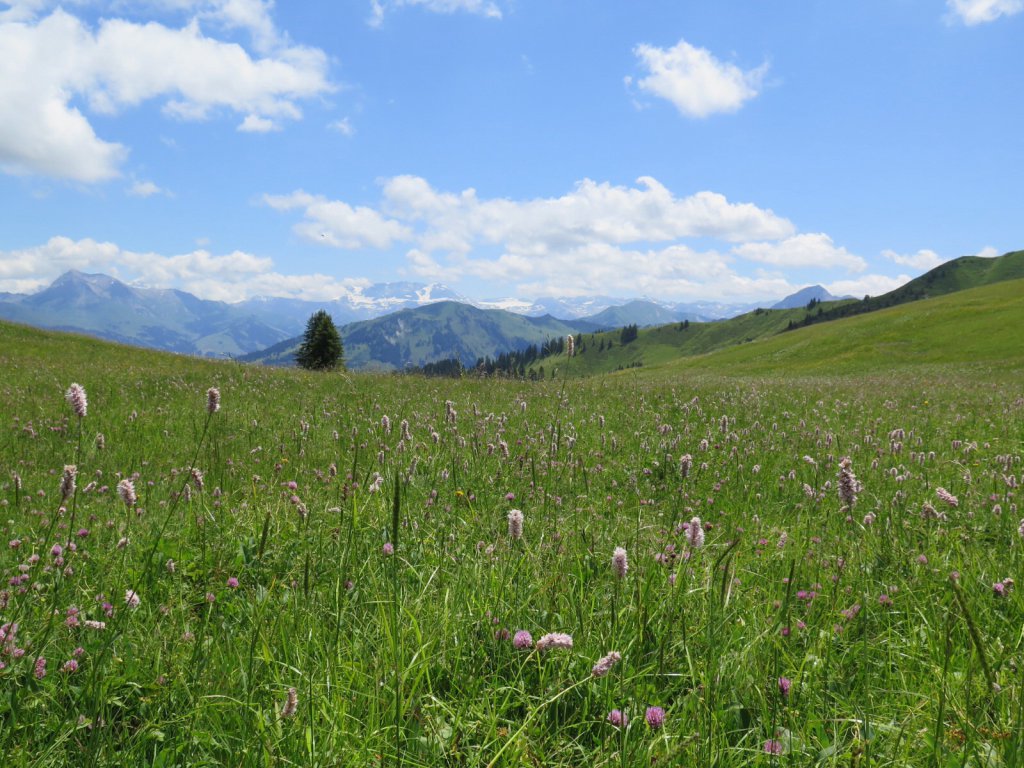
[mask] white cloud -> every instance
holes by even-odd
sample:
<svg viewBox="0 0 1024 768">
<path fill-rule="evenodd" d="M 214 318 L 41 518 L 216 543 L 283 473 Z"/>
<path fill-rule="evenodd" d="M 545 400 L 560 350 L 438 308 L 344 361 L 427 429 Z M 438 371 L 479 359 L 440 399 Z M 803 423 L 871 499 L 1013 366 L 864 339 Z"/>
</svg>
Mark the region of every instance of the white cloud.
<svg viewBox="0 0 1024 768">
<path fill-rule="evenodd" d="M 128 191 L 129 195 L 137 197 L 147 198 L 159 194 L 166 192 L 152 181 L 135 181 Z"/>
<path fill-rule="evenodd" d="M 684 237 L 710 237 L 737 242 L 785 237 L 794 231 L 792 223 L 750 203 L 731 203 L 721 194 L 705 191 L 679 199 L 653 177 L 641 177 L 633 188 L 585 179 L 577 183 L 572 191 L 559 197 L 515 201 L 503 198 L 481 199 L 472 187 L 456 194 L 436 192 L 422 177 L 400 176 L 385 181 L 383 209 L 396 218 L 421 225 L 422 245 L 431 250 L 469 251 L 475 244 L 502 245 L 515 252 L 540 256 L 558 249 L 595 242 L 618 244 L 669 241 Z"/>
<path fill-rule="evenodd" d="M 353 136 L 356 132 L 355 128 L 352 124 L 350 118 L 346 117 L 329 124 L 329 128 L 347 137 Z"/>
<path fill-rule="evenodd" d="M 995 21 L 1002 16 L 1012 16 L 1024 10 L 1024 0 L 947 0 L 947 6 L 952 17 L 969 26 Z"/>
<path fill-rule="evenodd" d="M 792 287 L 777 275 L 747 279 L 733 273 L 728 266 L 734 256 L 712 250 L 697 251 L 681 241 L 690 238 L 709 238 L 731 243 L 780 239 L 795 235 L 791 222 L 753 204 L 731 202 L 721 194 L 705 191 L 679 198 L 652 177 L 641 177 L 634 186 L 621 186 L 585 179 L 560 197 L 525 199 L 483 198 L 472 188 L 456 192 L 440 192 L 419 176 L 397 176 L 382 181 L 382 201 L 373 208 L 329 200 L 300 191 L 284 196 L 265 195 L 264 203 L 281 212 L 296 211 L 303 215 L 294 230 L 307 240 L 350 248 L 386 248 L 407 241 L 406 260 L 411 273 L 432 280 L 457 281 L 464 278 L 511 283 L 526 292 L 565 295 L 609 292 L 609 287 L 662 296 L 681 295 L 695 298 L 709 291 L 722 298 L 733 292 L 747 296 L 766 289 L 773 295 Z"/>
<path fill-rule="evenodd" d="M 203 249 L 171 256 L 125 250 L 113 243 L 84 239 L 76 241 L 66 237 L 54 237 L 42 245 L 14 251 L 0 251 L 0 291 L 30 293 L 46 286 L 70 268 L 86 272 L 100 272 L 130 283 L 164 288 L 171 287 L 187 291 L 205 299 L 235 301 L 259 295 L 269 295 L 328 300 L 343 295 L 364 284 L 364 280 L 340 280 L 324 274 L 286 275 L 276 272 L 271 259 L 239 251 L 216 256 Z"/>
<path fill-rule="evenodd" d="M 263 133 L 280 130 L 280 126 L 272 120 L 252 114 L 248 114 L 237 129 L 241 132 Z"/>
<path fill-rule="evenodd" d="M 922 271 L 926 271 L 938 266 L 948 260 L 940 256 L 934 251 L 927 249 L 922 249 L 913 254 L 900 254 L 890 250 L 884 250 L 882 253 L 883 256 L 899 265 L 911 267 Z"/>
<path fill-rule="evenodd" d="M 0 21 L 0 104 L 0 171 L 19 174 L 38 174 L 84 182 L 98 182 L 118 176 L 129 151 L 123 145 L 100 138 L 74 101 L 81 98 L 92 112 L 110 115 L 153 99 L 165 99 L 163 112 L 183 120 L 202 120 L 222 110 L 244 114 L 243 128 L 266 126 L 266 122 L 301 118 L 297 102 L 333 90 L 327 78 L 327 59 L 322 51 L 299 46 L 279 47 L 272 55 L 254 58 L 242 46 L 204 36 L 195 17 L 185 28 L 171 28 L 155 22 L 137 23 L 115 18 L 102 20 L 94 30 L 64 10 L 58 9 L 38 20 Z M 226 13 L 243 13 L 229 10 L 232 3 L 220 3 Z"/>
<path fill-rule="evenodd" d="M 671 102 L 684 116 L 702 118 L 718 112 L 735 112 L 747 101 L 757 96 L 768 67 L 767 63 L 757 68 L 745 71 L 734 65 L 717 60 L 708 50 L 691 45 L 683 40 L 673 47 L 665 50 L 648 44 L 636 45 L 634 52 L 647 74 L 635 82 L 641 90 Z M 632 83 L 632 78 L 627 78 L 627 84 Z"/>
<path fill-rule="evenodd" d="M 301 208 L 306 218 L 295 226 L 296 233 L 310 241 L 345 249 L 373 248 L 378 249 L 389 249 L 394 242 L 411 239 L 411 231 L 404 225 L 365 206 L 354 207 L 340 201 L 332 201 L 300 191 L 284 196 L 264 195 L 264 202 L 275 210 L 284 211 Z"/>
<path fill-rule="evenodd" d="M 980 250 L 976 255 L 983 258 L 993 258 L 1001 255 L 1001 252 L 992 246 L 987 246 Z"/>
<path fill-rule="evenodd" d="M 872 274 L 863 276 L 854 280 L 841 280 L 825 284 L 825 288 L 832 294 L 838 296 L 852 296 L 856 298 L 862 298 L 866 295 L 871 296 L 879 296 L 898 288 L 911 280 L 911 276 L 904 274 L 894 277 Z"/>
<path fill-rule="evenodd" d="M 808 233 L 792 236 L 782 241 L 773 243 L 759 242 L 745 243 L 734 248 L 733 252 L 745 259 L 768 264 L 779 267 L 815 267 L 823 269 L 843 268 L 849 271 L 862 271 L 868 267 L 865 260 L 834 244 L 830 237 L 822 233 Z"/>
<path fill-rule="evenodd" d="M 390 10 L 411 6 L 420 7 L 430 12 L 444 14 L 452 14 L 458 12 L 464 12 L 496 19 L 502 19 L 502 12 L 496 3 L 489 0 L 370 0 L 371 12 L 369 23 L 373 26 L 380 26 L 386 13 Z"/>
</svg>

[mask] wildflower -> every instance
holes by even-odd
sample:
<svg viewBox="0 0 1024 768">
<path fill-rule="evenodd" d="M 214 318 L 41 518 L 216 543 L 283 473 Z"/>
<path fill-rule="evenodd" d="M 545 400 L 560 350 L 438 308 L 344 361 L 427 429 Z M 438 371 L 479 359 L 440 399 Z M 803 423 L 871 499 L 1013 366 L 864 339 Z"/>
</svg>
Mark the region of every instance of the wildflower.
<svg viewBox="0 0 1024 768">
<path fill-rule="evenodd" d="M 699 549 L 704 545 L 705 537 L 702 522 L 698 516 L 692 518 L 687 527 L 687 538 L 690 544 L 693 549 Z"/>
<path fill-rule="evenodd" d="M 679 461 L 679 471 L 681 478 L 686 479 L 691 469 L 693 460 L 691 454 L 684 454 Z"/>
<path fill-rule="evenodd" d="M 573 335 L 567 335 L 566 340 L 566 351 L 567 357 L 573 357 L 575 354 L 575 343 Z"/>
<path fill-rule="evenodd" d="M 613 726 L 619 728 L 625 728 L 628 724 L 628 718 L 625 713 L 618 709 L 612 709 L 607 716 L 607 721 Z"/>
<path fill-rule="evenodd" d="M 288 718 L 292 717 L 296 714 L 298 705 L 297 694 L 297 689 L 293 687 L 289 687 L 287 694 L 287 699 L 281 710 L 281 718 Z"/>
<path fill-rule="evenodd" d="M 206 602 L 211 604 L 215 602 L 216 598 L 215 594 L 211 592 L 207 592 L 205 596 Z"/>
<path fill-rule="evenodd" d="M 783 747 L 781 742 L 776 739 L 767 739 L 764 744 L 763 749 L 765 753 L 773 755 L 781 755 L 783 752 Z"/>
<path fill-rule="evenodd" d="M 646 721 L 651 729 L 658 729 L 663 726 L 665 718 L 665 712 L 663 708 L 658 706 L 651 706 L 646 709 L 645 716 Z"/>
<path fill-rule="evenodd" d="M 77 660 L 71 659 L 62 664 L 61 671 L 64 673 L 73 673 L 78 670 L 79 665 Z"/>
<path fill-rule="evenodd" d="M 601 677 L 606 675 L 615 664 L 621 660 L 621 655 L 614 651 L 599 659 L 592 668 L 592 675 L 595 677 Z"/>
<path fill-rule="evenodd" d="M 390 542 L 385 542 L 382 548 L 382 554 L 385 556 L 390 556 L 394 554 L 394 545 Z"/>
<path fill-rule="evenodd" d="M 85 390 L 82 386 L 76 383 L 72 383 L 69 387 L 65 394 L 66 400 L 71 406 L 76 415 L 80 418 L 84 418 L 87 414 L 87 398 Z"/>
<path fill-rule="evenodd" d="M 513 509 L 508 512 L 507 518 L 508 522 L 508 534 L 510 538 L 517 540 L 522 539 L 524 517 L 523 512 L 518 509 Z"/>
<path fill-rule="evenodd" d="M 134 590 L 128 589 L 125 593 L 124 601 L 129 608 L 135 609 L 141 604 L 141 599 Z"/>
<path fill-rule="evenodd" d="M 788 699 L 791 690 L 792 682 L 789 678 L 783 676 L 778 678 L 777 682 L 779 691 L 783 699 Z"/>
<path fill-rule="evenodd" d="M 34 667 L 34 675 L 36 679 L 42 680 L 46 675 L 46 666 L 47 662 L 45 658 L 41 656 L 37 658 Z"/>
<path fill-rule="evenodd" d="M 840 466 L 838 488 L 840 498 L 845 508 L 852 508 L 857 499 L 857 494 L 861 489 L 861 485 L 852 471 L 850 457 L 844 457 L 840 462 Z"/>
<path fill-rule="evenodd" d="M 525 630 L 518 630 L 514 635 L 512 641 L 513 646 L 518 650 L 525 650 L 531 648 L 533 645 L 533 640 L 529 631 Z"/>
<path fill-rule="evenodd" d="M 616 547 L 613 553 L 612 560 L 612 567 L 617 577 L 621 579 L 625 577 L 628 569 L 627 551 L 622 547 Z"/>
<path fill-rule="evenodd" d="M 120 481 L 117 486 L 117 493 L 125 505 L 130 508 L 134 507 L 137 501 L 137 497 L 133 482 L 130 479 L 126 478 Z"/>
<path fill-rule="evenodd" d="M 77 467 L 74 465 L 65 465 L 63 472 L 60 489 L 62 496 L 62 500 L 66 500 L 74 494 L 76 486 Z"/>
<path fill-rule="evenodd" d="M 232 576 L 228 578 L 226 584 L 231 589 L 237 589 L 239 586 L 239 582 L 237 578 Z"/>
<path fill-rule="evenodd" d="M 558 648 L 569 649 L 573 647 L 573 639 L 570 634 L 560 633 L 548 633 L 543 636 L 537 641 L 536 646 L 539 651 L 544 651 L 550 648 Z"/>
<path fill-rule="evenodd" d="M 958 506 L 958 498 L 942 487 L 937 487 L 935 492 L 939 499 L 941 500 L 949 506 L 955 508 Z"/>
<path fill-rule="evenodd" d="M 220 408 L 220 393 L 218 388 L 214 387 L 210 387 L 207 391 L 207 412 L 210 414 L 216 413 Z"/>
</svg>

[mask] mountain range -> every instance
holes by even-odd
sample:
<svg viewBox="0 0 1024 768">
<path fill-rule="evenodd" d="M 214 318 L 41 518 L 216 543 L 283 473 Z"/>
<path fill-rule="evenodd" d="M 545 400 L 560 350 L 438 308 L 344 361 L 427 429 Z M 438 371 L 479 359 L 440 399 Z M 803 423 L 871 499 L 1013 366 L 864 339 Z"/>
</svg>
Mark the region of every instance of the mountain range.
<svg viewBox="0 0 1024 768">
<path fill-rule="evenodd" d="M 530 302 L 513 299 L 470 301 L 444 285 L 403 282 L 382 283 L 354 289 L 332 301 L 314 301 L 277 297 L 259 297 L 235 303 L 205 300 L 183 291 L 130 285 L 104 274 L 87 274 L 72 270 L 58 277 L 51 285 L 33 294 L 0 293 L 0 318 L 33 326 L 84 333 L 119 342 L 187 354 L 216 357 L 236 357 L 263 350 L 301 334 L 310 315 L 324 308 L 339 326 L 378 318 L 400 310 L 422 308 L 438 302 L 454 302 L 483 312 L 500 311 L 526 318 L 545 318 L 553 333 L 630 324 L 643 326 L 679 320 L 715 320 L 744 311 L 750 306 L 711 303 L 669 304 L 640 300 L 626 302 L 605 296 L 566 298 L 544 298 Z M 507 338 L 537 340 L 538 334 L 516 333 Z M 513 322 L 505 317 L 500 324 Z"/>
</svg>

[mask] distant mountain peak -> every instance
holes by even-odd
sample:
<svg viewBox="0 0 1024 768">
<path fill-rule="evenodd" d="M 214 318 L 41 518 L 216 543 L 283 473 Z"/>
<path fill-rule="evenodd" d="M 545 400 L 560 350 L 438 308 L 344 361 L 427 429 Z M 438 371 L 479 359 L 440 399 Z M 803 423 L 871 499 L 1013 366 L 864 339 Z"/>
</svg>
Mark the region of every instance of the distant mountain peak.
<svg viewBox="0 0 1024 768">
<path fill-rule="evenodd" d="M 842 298 L 833 295 L 821 285 L 812 285 L 804 288 L 788 296 L 772 306 L 771 309 L 790 309 L 805 306 L 812 301 L 834 301 Z"/>
</svg>

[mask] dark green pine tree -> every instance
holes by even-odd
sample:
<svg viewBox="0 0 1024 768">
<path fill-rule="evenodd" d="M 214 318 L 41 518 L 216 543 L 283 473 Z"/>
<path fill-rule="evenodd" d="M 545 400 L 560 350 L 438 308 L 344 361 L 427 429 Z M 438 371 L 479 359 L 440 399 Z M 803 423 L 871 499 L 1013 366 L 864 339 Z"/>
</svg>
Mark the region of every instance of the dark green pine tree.
<svg viewBox="0 0 1024 768">
<path fill-rule="evenodd" d="M 340 335 L 330 315 L 325 310 L 319 310 L 310 317 L 300 346 L 296 354 L 296 362 L 300 367 L 310 370 L 331 370 L 344 367 L 343 354 L 343 347 Z"/>
</svg>

